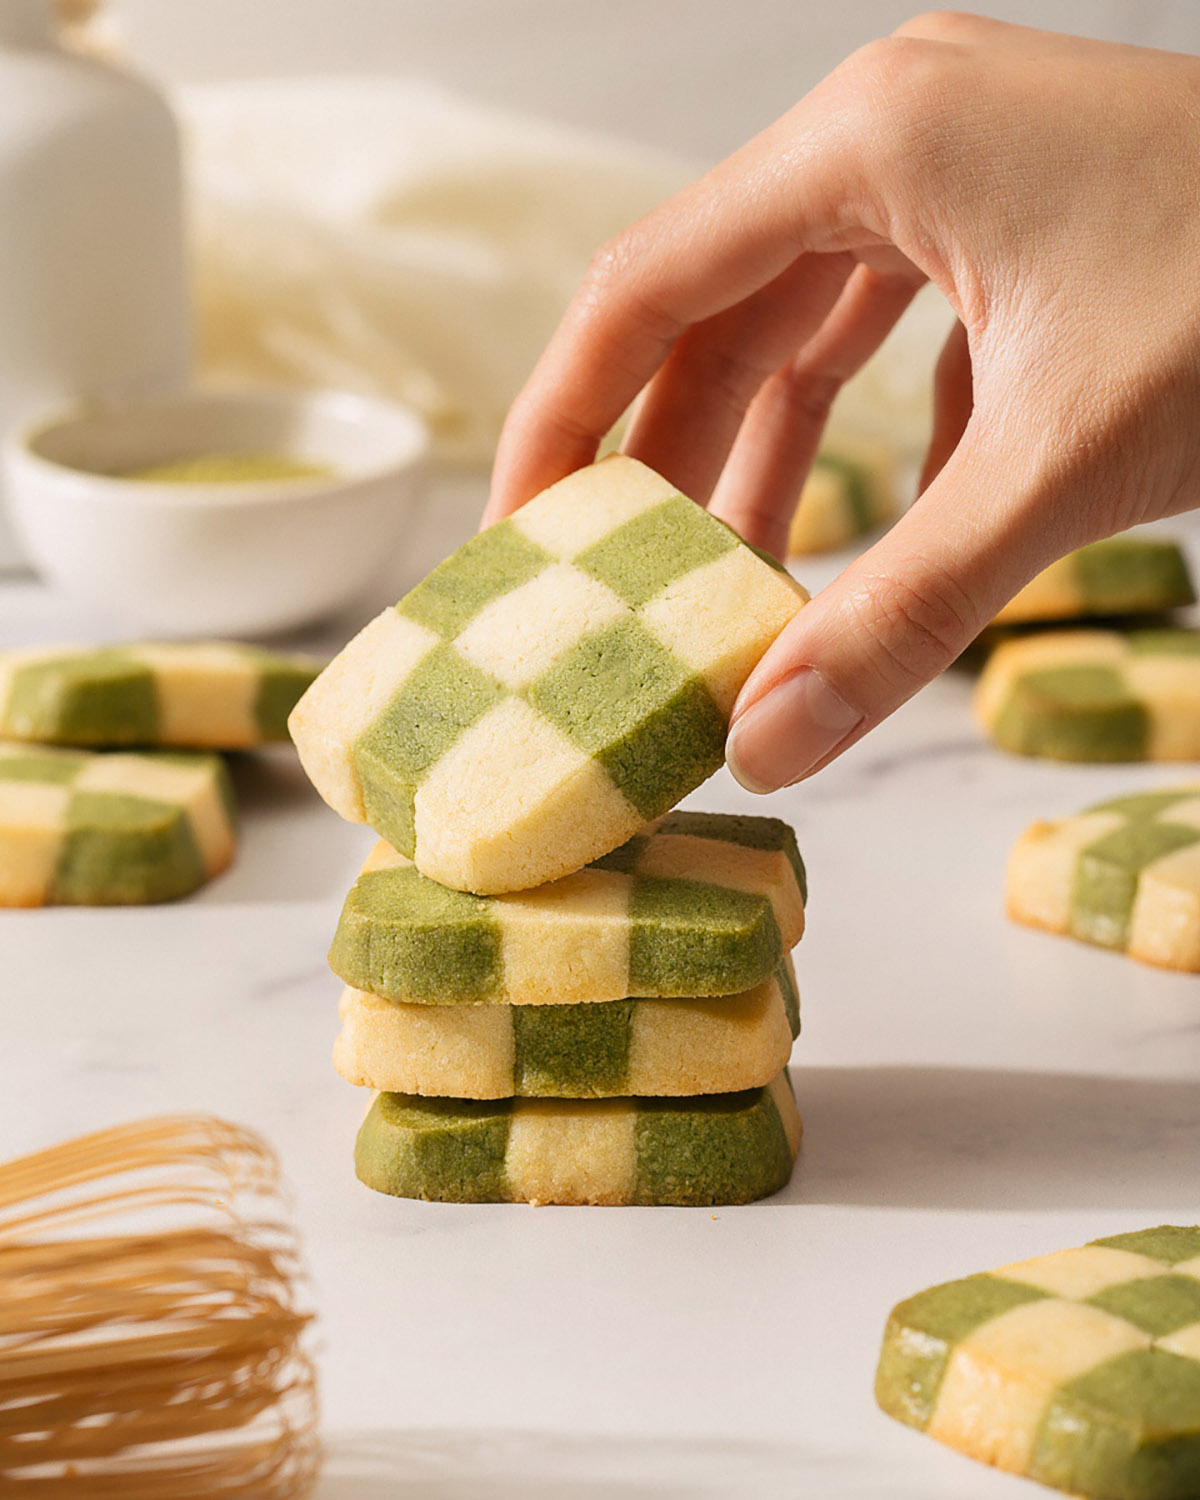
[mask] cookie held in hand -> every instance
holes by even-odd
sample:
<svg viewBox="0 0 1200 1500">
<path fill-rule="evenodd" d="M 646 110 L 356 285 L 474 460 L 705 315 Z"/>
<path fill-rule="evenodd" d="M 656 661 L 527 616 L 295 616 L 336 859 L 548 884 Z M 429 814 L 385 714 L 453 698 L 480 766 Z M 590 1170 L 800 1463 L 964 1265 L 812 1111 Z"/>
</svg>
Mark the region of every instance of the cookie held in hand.
<svg viewBox="0 0 1200 1500">
<path fill-rule="evenodd" d="M 526 889 L 578 870 L 665 812 L 721 766 L 731 706 L 752 668 L 808 597 L 783 569 L 742 543 L 733 532 L 634 459 L 611 457 L 562 480 L 513 515 L 468 542 L 398 603 L 371 622 L 324 671 L 294 710 L 289 723 L 305 769 L 324 799 L 347 819 L 368 823 L 430 878 L 455 889 L 487 894 Z"/>
</svg>

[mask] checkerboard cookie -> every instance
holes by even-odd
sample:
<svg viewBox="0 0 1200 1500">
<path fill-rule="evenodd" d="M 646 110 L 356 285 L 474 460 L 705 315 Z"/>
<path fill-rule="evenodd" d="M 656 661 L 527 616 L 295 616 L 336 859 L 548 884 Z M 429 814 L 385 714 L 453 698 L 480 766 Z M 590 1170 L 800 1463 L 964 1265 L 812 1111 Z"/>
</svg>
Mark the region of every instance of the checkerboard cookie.
<svg viewBox="0 0 1200 1500">
<path fill-rule="evenodd" d="M 743 992 L 769 979 L 804 930 L 805 876 L 791 829 L 779 820 L 677 811 L 583 870 L 534 890 L 484 898 L 439 886 L 383 842 L 375 848 L 345 903 L 329 958 L 335 974 L 353 988 L 403 1003 L 439 1005 L 490 1002 L 515 1005 L 557 1005 L 624 1000 L 627 996 L 694 997 Z"/>
<path fill-rule="evenodd" d="M 306 656 L 286 655 L 231 642 L 140 644 L 115 647 L 43 647 L 0 652 L 0 734 L 15 739 L 95 748 L 160 745 L 177 747 L 234 750 L 287 739 L 287 716 L 322 664 Z"/>
<path fill-rule="evenodd" d="M 1200 1227 L 1163 1227 L 1108 1238 L 934 1287 L 898 1305 L 889 1317 L 876 1379 L 876 1397 L 884 1411 L 968 1456 L 1076 1495 L 1106 1500 L 1180 1500 L 1200 1493 Z"/>
<path fill-rule="evenodd" d="M 1186 559 L 1175 541 L 1121 536 L 1084 546 L 1057 561 L 1034 578 L 997 615 L 994 624 L 1017 624 L 1101 616 L 1154 614 L 1197 602 Z"/>
<path fill-rule="evenodd" d="M 1016 753 L 1068 761 L 1192 760 L 1200 758 L 1200 631 L 1175 627 L 1124 632 L 1085 629 L 1034 634 L 1004 643 L 992 653 L 981 676 L 974 701 L 977 718 L 996 745 Z"/>
<path fill-rule="evenodd" d="M 1096 805 L 1080 815 L 1054 822 L 1036 822 L 1019 838 L 1010 856 L 1007 879 L 1007 910 L 1015 920 L 1125 952 L 1146 962 L 1200 973 L 1200 784 L 1118 798 Z"/>
<path fill-rule="evenodd" d="M 735 1093 L 691 1097 L 570 1101 L 545 1099 L 478 1101 L 379 1094 L 367 1115 L 356 1145 L 356 1174 L 367 1186 L 390 1195 L 450 1202 L 524 1202 L 554 1204 L 715 1206 L 748 1202 L 775 1192 L 788 1182 L 802 1131 L 788 1075 L 781 1072 L 767 1087 Z"/>
<path fill-rule="evenodd" d="M 864 447 L 844 452 L 829 450 L 819 452 L 804 486 L 790 525 L 788 544 L 789 557 L 815 554 L 843 547 L 895 517 L 897 507 L 894 455 L 882 448 Z"/>
<path fill-rule="evenodd" d="M 427 875 L 447 886 L 482 893 L 527 889 L 581 868 L 678 802 L 722 764 L 730 707 L 753 666 L 807 597 L 786 572 L 741 543 L 733 532 L 631 458 L 611 457 L 556 484 L 508 519 L 474 538 L 356 637 L 307 691 L 289 721 L 303 764 L 321 795 L 348 820 L 367 822 Z"/>
<path fill-rule="evenodd" d="M 789 959 L 770 980 L 740 995 L 698 999 L 630 999 L 588 1004 L 524 1006 L 501 1005 L 403 1005 L 348 988 L 340 1003 L 342 1028 L 334 1050 L 335 1067 L 349 1082 L 389 1092 L 484 1099 L 515 1096 L 574 1098 L 725 1093 L 767 1084 L 786 1065 L 801 1022 L 795 976 Z"/>
<path fill-rule="evenodd" d="M 169 900 L 187 895 L 229 864 L 235 848 L 233 797 L 223 762 L 216 756 L 153 752 L 144 754 L 75 752 L 0 741 L 0 906 L 136 904 Z"/>
</svg>

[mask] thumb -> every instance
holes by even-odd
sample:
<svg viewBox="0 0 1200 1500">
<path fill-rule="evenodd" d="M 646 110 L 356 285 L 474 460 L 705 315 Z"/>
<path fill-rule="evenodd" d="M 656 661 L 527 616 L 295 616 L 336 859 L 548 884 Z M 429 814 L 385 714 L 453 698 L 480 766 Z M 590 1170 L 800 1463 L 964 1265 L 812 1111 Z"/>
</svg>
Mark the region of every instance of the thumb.
<svg viewBox="0 0 1200 1500">
<path fill-rule="evenodd" d="M 1016 590 L 1058 552 L 1044 520 L 1036 524 L 1036 507 L 1014 503 L 1012 475 L 960 446 L 929 488 L 883 539 L 851 565 L 794 617 L 748 679 L 735 703 L 727 747 L 727 761 L 736 779 L 751 792 L 771 791 L 809 776 L 881 721 L 953 661 Z"/>
</svg>

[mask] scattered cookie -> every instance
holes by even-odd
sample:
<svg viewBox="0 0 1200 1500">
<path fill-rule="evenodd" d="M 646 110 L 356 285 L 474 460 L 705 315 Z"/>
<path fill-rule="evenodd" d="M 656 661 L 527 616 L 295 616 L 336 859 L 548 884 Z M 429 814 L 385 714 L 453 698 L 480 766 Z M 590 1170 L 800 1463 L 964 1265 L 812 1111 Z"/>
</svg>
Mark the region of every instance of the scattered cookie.
<svg viewBox="0 0 1200 1500">
<path fill-rule="evenodd" d="M 882 447 L 870 446 L 844 451 L 825 450 L 818 454 L 804 486 L 789 528 L 788 556 L 812 555 L 843 547 L 895 517 L 897 508 L 894 454 Z"/>
<path fill-rule="evenodd" d="M 1008 861 L 1007 910 L 1015 920 L 1128 953 L 1144 962 L 1200 973 L 1200 784 L 1124 797 L 1101 803 L 1076 816 L 1055 822 L 1036 822 L 1018 840 Z"/>
<path fill-rule="evenodd" d="M 342 1028 L 334 1050 L 335 1067 L 349 1082 L 387 1092 L 486 1099 L 515 1096 L 577 1098 L 724 1093 L 765 1085 L 786 1065 L 801 1024 L 794 972 L 788 959 L 771 979 L 743 994 L 699 999 L 630 999 L 588 1004 L 525 1006 L 496 1005 L 404 1005 L 349 988 L 340 1003 Z"/>
<path fill-rule="evenodd" d="M 1200 631 L 1172 627 L 1123 633 L 1109 630 L 1057 631 L 1025 636 L 1002 644 L 990 656 L 977 686 L 975 710 L 980 723 L 996 745 L 1015 753 L 1067 761 L 1187 760 L 1200 758 Z"/>
<path fill-rule="evenodd" d="M 288 738 L 287 715 L 322 667 L 314 658 L 277 653 L 232 642 L 139 644 L 115 647 L 44 647 L 0 652 L 0 734 L 14 739 L 97 748 L 158 745 L 234 751 Z"/>
<path fill-rule="evenodd" d="M 697 786 L 721 765 L 730 709 L 748 673 L 808 596 L 788 575 L 650 470 L 628 458 L 611 457 L 554 485 L 513 516 L 474 538 L 357 636 L 318 678 L 291 715 L 291 730 L 307 772 L 322 796 L 347 819 L 367 822 L 429 877 L 456 889 L 493 893 L 530 888 L 575 870 L 618 845 Z"/>
<path fill-rule="evenodd" d="M 974 1459 L 1076 1495 L 1108 1500 L 1180 1500 L 1200 1492 L 1200 1227 L 1163 1227 L 1113 1237 L 934 1287 L 896 1306 L 888 1321 L 876 1381 L 876 1398 L 885 1412 Z"/>
<path fill-rule="evenodd" d="M 146 754 L 75 752 L 11 742 L 0 743 L 0 906 L 145 904 L 175 899 L 193 891 L 230 864 L 235 845 L 232 793 L 224 763 L 216 756 L 150 752 Z"/>
<path fill-rule="evenodd" d="M 802 1129 L 787 1073 L 780 1073 L 767 1087 L 734 1093 L 674 1099 L 632 1098 L 582 1101 L 429 1099 L 399 1094 L 380 1094 L 372 1105 L 356 1143 L 356 1175 L 370 1188 L 397 1196 L 452 1202 L 518 1202 L 570 1204 L 711 1206 L 749 1202 L 777 1191 L 789 1180 Z"/>
<path fill-rule="evenodd" d="M 622 1000 L 629 996 L 690 997 L 741 993 L 768 980 L 804 930 L 805 874 L 791 829 L 779 820 L 677 811 L 584 870 L 531 891 L 484 898 L 448 889 L 427 878 L 387 844 L 378 844 L 345 902 L 329 958 L 335 974 L 354 989 L 404 1003 L 444 1005 L 490 1001 L 514 1005 L 558 1005 Z"/>
<path fill-rule="evenodd" d="M 1120 536 L 1087 545 L 1056 561 L 1025 586 L 996 616 L 994 624 L 1030 623 L 1097 616 L 1154 614 L 1197 602 L 1185 555 L 1174 541 Z"/>
</svg>

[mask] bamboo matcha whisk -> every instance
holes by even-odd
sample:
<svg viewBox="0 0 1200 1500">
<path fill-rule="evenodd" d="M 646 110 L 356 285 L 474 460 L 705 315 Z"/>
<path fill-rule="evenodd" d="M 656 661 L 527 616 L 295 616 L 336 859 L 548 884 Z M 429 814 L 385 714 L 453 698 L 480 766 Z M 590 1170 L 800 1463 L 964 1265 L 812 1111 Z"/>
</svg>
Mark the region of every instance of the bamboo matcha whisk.
<svg viewBox="0 0 1200 1500">
<path fill-rule="evenodd" d="M 312 1489 L 319 1463 L 314 1370 L 302 1342 L 309 1317 L 297 1307 L 298 1250 L 280 1198 L 277 1161 L 259 1136 L 214 1118 L 184 1115 L 147 1120 L 93 1134 L 0 1166 L 0 1493 L 15 1500 L 251 1500 L 294 1500 Z"/>
</svg>

